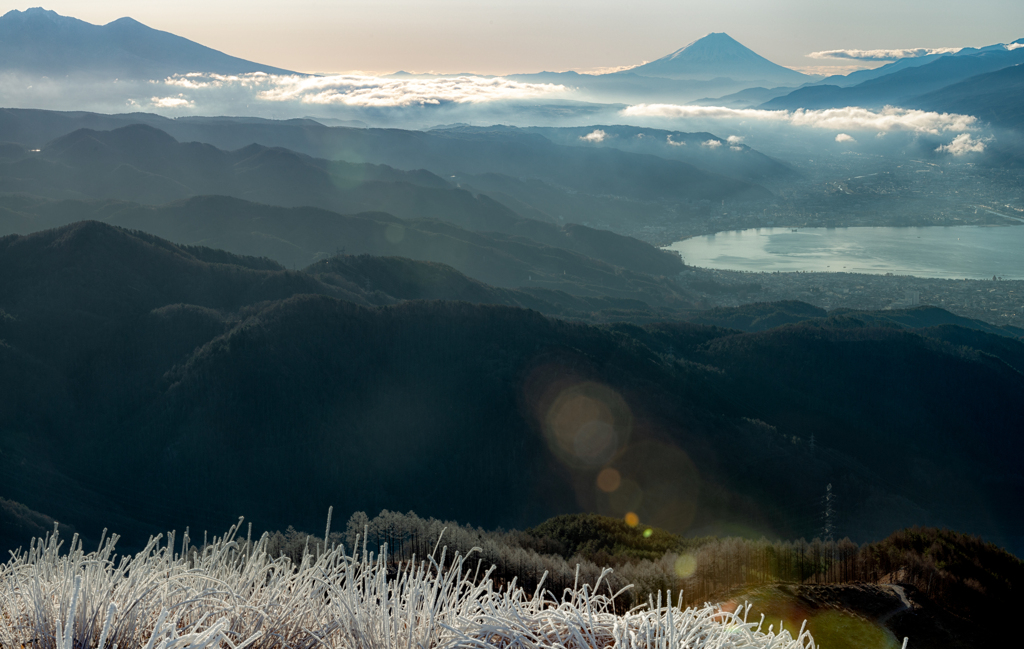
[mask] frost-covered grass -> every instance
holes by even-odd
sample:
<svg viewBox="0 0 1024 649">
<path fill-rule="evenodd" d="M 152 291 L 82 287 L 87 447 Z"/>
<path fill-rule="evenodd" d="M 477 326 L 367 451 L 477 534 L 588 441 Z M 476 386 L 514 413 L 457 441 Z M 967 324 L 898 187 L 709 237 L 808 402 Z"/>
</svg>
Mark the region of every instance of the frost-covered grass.
<svg viewBox="0 0 1024 649">
<path fill-rule="evenodd" d="M 200 549 L 190 548 L 187 532 L 179 547 L 173 535 L 152 538 L 144 550 L 132 557 L 115 556 L 116 535 L 101 543 L 97 551 L 85 552 L 76 536 L 67 552 L 55 533 L 0 566 L 0 646 L 7 648 L 58 649 L 178 649 L 207 647 L 396 649 L 466 647 L 581 649 L 606 647 L 655 649 L 812 648 L 815 642 L 803 629 L 795 638 L 786 630 L 766 629 L 746 620 L 742 608 L 731 614 L 713 606 L 687 608 L 658 600 L 619 616 L 614 613 L 614 596 L 600 578 L 595 585 L 580 584 L 556 597 L 540 588 L 530 594 L 513 584 L 498 589 L 473 559 L 439 550 L 433 556 L 388 568 L 387 557 L 363 549 L 348 554 L 343 548 L 311 549 L 299 564 L 266 553 L 266 537 L 254 543 L 236 537 L 238 527 Z"/>
</svg>

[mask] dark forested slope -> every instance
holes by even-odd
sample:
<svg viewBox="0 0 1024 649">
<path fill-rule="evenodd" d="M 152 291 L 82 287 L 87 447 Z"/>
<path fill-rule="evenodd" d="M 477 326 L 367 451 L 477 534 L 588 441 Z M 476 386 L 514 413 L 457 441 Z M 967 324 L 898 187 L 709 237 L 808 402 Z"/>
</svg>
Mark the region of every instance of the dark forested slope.
<svg viewBox="0 0 1024 649">
<path fill-rule="evenodd" d="M 129 544 L 168 527 L 218 529 L 238 513 L 250 516 L 258 528 L 312 527 L 330 504 L 343 511 L 393 509 L 505 526 L 526 526 L 558 512 L 594 511 L 620 517 L 632 509 L 645 523 L 688 534 L 743 530 L 750 535 L 793 537 L 818 533 L 824 485 L 832 483 L 840 504 L 840 534 L 867 540 L 908 524 L 942 522 L 1019 548 L 1020 530 L 1013 503 L 1020 501 L 1020 373 L 994 356 L 901 330 L 840 321 L 793 325 L 752 334 L 687 323 L 598 327 L 555 320 L 524 308 L 442 301 L 398 301 L 384 290 L 410 297 L 449 297 L 407 277 L 377 260 L 344 260 L 347 269 L 290 272 L 264 260 L 187 247 L 93 222 L 0 241 L 0 355 L 0 494 L 96 535 L 103 526 L 126 533 Z M 605 468 L 618 472 L 618 486 L 607 492 L 596 480 Z M 487 287 L 462 284 L 471 299 L 487 299 Z"/>
</svg>

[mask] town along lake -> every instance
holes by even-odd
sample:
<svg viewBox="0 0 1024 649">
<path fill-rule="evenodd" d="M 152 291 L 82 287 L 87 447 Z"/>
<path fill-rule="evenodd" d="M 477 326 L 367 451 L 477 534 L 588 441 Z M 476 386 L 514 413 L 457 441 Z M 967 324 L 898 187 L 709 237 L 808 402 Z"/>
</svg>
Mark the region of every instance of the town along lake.
<svg viewBox="0 0 1024 649">
<path fill-rule="evenodd" d="M 706 268 L 761 272 L 834 272 L 905 275 L 934 278 L 975 279 L 1024 279 L 1024 225 L 1001 226 L 794 228 L 762 228 L 733 231 L 695 237 L 671 244 L 666 249 L 680 253 L 686 264 Z"/>
</svg>

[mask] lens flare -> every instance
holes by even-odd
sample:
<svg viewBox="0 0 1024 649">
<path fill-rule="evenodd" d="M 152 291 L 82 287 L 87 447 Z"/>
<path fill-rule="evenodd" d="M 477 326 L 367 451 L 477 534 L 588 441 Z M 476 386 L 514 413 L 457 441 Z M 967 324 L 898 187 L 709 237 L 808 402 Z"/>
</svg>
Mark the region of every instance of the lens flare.
<svg viewBox="0 0 1024 649">
<path fill-rule="evenodd" d="M 654 529 L 648 528 L 644 530 L 643 535 L 644 538 L 650 538 L 653 534 L 653 530 Z"/>
<path fill-rule="evenodd" d="M 691 576 L 695 573 L 697 565 L 695 557 L 690 554 L 683 554 L 678 557 L 674 563 L 674 570 L 678 577 L 683 578 L 687 578 Z"/>
<path fill-rule="evenodd" d="M 615 468 L 607 467 L 598 474 L 596 482 L 599 489 L 607 493 L 615 492 L 620 486 L 621 482 L 621 475 Z"/>
<path fill-rule="evenodd" d="M 620 515 L 625 511 L 634 511 L 639 510 L 644 501 L 644 494 L 639 484 L 633 480 L 628 478 L 623 478 L 618 489 L 609 495 L 608 501 L 614 511 Z"/>
<path fill-rule="evenodd" d="M 621 516 L 627 511 L 632 511 L 652 526 L 662 528 L 677 533 L 685 532 L 693 522 L 699 503 L 701 484 L 699 472 L 685 451 L 676 446 L 658 442 L 646 441 L 630 445 L 614 462 L 614 468 L 622 475 L 619 489 L 604 496 L 604 505 L 610 515 Z"/>
<path fill-rule="evenodd" d="M 549 446 L 562 461 L 574 468 L 585 469 L 596 468 L 607 464 L 626 446 L 632 425 L 632 417 L 628 406 L 616 392 L 608 387 L 594 382 L 583 382 L 568 387 L 562 390 L 547 409 L 543 419 L 545 433 Z"/>
<path fill-rule="evenodd" d="M 637 514 L 633 512 L 628 512 L 625 516 L 625 521 L 628 525 L 632 527 L 636 527 L 639 523 L 639 518 Z"/>
</svg>

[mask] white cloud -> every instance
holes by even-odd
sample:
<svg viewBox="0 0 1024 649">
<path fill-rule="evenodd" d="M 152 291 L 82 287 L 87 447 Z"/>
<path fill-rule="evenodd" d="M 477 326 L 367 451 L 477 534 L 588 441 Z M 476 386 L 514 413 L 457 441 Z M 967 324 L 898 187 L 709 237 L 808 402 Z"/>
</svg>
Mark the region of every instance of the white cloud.
<svg viewBox="0 0 1024 649">
<path fill-rule="evenodd" d="M 1008 50 L 1015 50 L 1024 47 L 1024 43 L 1009 43 L 1011 44 L 1006 44 L 1005 47 Z"/>
<path fill-rule="evenodd" d="M 959 51 L 963 48 L 911 48 L 907 49 L 874 49 L 870 50 L 850 49 L 842 49 L 813 52 L 807 55 L 811 58 L 822 59 L 844 59 L 878 61 L 889 61 L 904 58 L 916 58 L 933 54 L 954 53 Z"/>
<path fill-rule="evenodd" d="M 840 133 L 836 135 L 835 140 L 838 143 L 845 143 L 849 142 L 852 143 L 856 143 L 856 139 L 848 134 L 844 133 Z"/>
<path fill-rule="evenodd" d="M 788 123 L 792 125 L 834 130 L 840 132 L 860 130 L 889 131 L 908 131 L 935 134 L 943 132 L 961 132 L 975 129 L 978 119 L 972 116 L 888 107 L 875 111 L 857 107 L 817 110 L 776 111 L 752 109 L 735 109 L 723 107 L 662 104 L 640 104 L 628 107 L 621 112 L 624 116 L 687 119 L 733 119 Z"/>
<path fill-rule="evenodd" d="M 239 88 L 253 92 L 257 101 L 369 107 L 400 107 L 416 105 L 451 103 L 476 103 L 503 100 L 530 98 L 568 91 L 563 85 L 522 83 L 499 77 L 488 78 L 472 76 L 421 78 L 394 78 L 347 74 L 322 76 L 250 74 L 238 75 L 225 75 L 192 73 L 185 75 L 176 75 L 165 80 L 164 84 L 194 91 L 213 89 Z"/>
<path fill-rule="evenodd" d="M 734 151 L 743 151 L 743 147 L 739 146 L 730 146 L 730 149 Z"/>
<path fill-rule="evenodd" d="M 599 143 L 605 140 L 607 136 L 606 132 L 599 129 L 597 129 L 592 132 L 584 136 L 580 136 L 580 140 L 591 142 Z"/>
<path fill-rule="evenodd" d="M 700 145 L 702 146 L 714 149 L 722 146 L 722 141 L 710 139 L 704 142 Z"/>
<path fill-rule="evenodd" d="M 615 66 L 611 66 L 574 70 L 580 74 L 597 75 L 601 75 L 624 71 L 632 69 L 648 63 L 646 60 L 638 64 Z"/>
<path fill-rule="evenodd" d="M 965 155 L 969 153 L 982 153 L 985 149 L 985 140 L 974 139 L 969 133 L 963 133 L 956 136 L 951 143 L 937 147 L 936 152 L 944 152 L 956 156 Z"/>
<path fill-rule="evenodd" d="M 804 74 L 826 76 L 839 75 L 844 76 L 856 71 L 876 68 L 886 64 L 886 61 L 861 61 L 857 62 L 847 59 L 851 63 L 842 65 L 824 65 L 802 66 L 794 66 L 791 68 Z"/>
<path fill-rule="evenodd" d="M 155 107 L 162 108 L 188 108 L 194 106 L 194 102 L 180 96 L 178 97 L 152 97 L 150 101 Z"/>
<path fill-rule="evenodd" d="M 731 135 L 726 140 L 731 144 L 739 144 L 743 142 L 745 138 L 743 136 Z"/>
<path fill-rule="evenodd" d="M 666 137 L 667 143 L 672 146 L 686 146 L 686 142 L 677 142 L 672 139 L 672 135 L 668 134 Z"/>
</svg>

